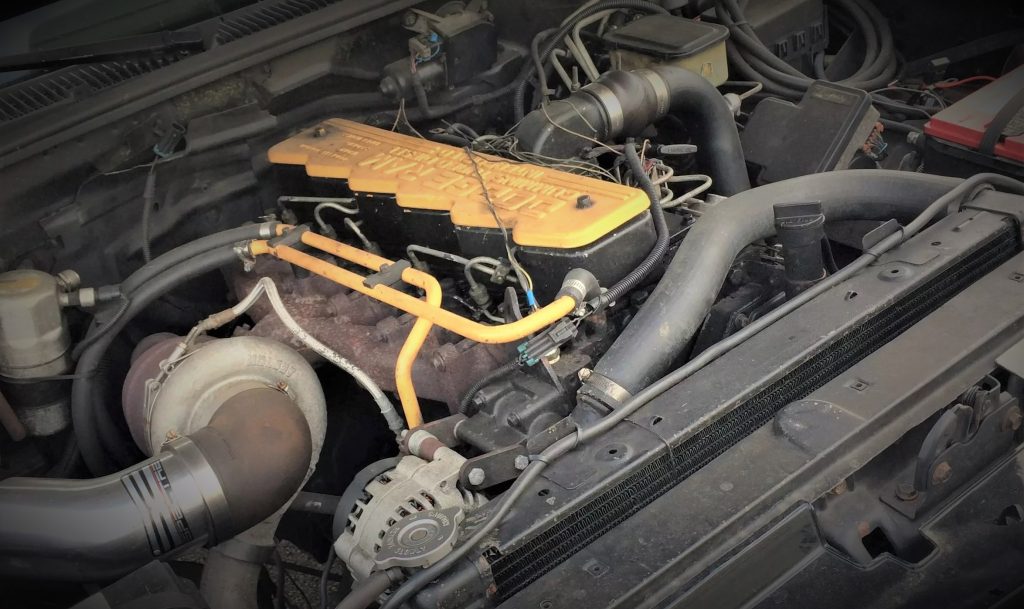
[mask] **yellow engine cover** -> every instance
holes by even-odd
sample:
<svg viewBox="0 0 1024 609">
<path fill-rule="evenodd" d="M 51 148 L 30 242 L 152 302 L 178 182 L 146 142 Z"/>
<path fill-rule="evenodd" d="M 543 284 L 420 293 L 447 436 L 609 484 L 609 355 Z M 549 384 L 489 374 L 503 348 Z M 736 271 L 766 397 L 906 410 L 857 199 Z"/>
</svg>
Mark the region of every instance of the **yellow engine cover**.
<svg viewBox="0 0 1024 609">
<path fill-rule="evenodd" d="M 271 147 L 268 153 L 271 163 L 303 166 L 311 177 L 345 179 L 353 192 L 392 195 L 403 208 L 448 211 L 453 224 L 466 227 L 498 228 L 486 201 L 466 150 L 381 129 L 342 119 L 331 119 Z M 514 242 L 522 246 L 569 249 L 583 247 L 600 239 L 646 210 L 650 204 L 646 195 L 638 189 L 544 167 L 511 161 L 490 155 L 472 153 L 502 224 L 510 230 Z M 577 199 L 587 194 L 594 204 L 585 208 L 577 208 Z"/>
</svg>

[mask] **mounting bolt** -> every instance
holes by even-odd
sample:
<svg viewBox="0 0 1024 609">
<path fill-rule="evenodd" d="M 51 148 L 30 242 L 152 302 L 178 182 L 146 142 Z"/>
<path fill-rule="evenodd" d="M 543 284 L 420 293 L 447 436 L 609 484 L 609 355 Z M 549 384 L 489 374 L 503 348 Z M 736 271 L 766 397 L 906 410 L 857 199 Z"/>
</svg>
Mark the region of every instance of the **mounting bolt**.
<svg viewBox="0 0 1024 609">
<path fill-rule="evenodd" d="M 935 466 L 932 475 L 932 485 L 940 485 L 946 482 L 951 478 L 952 468 L 949 463 L 944 461 Z"/>
<path fill-rule="evenodd" d="M 434 368 L 439 371 L 444 371 L 446 364 L 445 359 L 441 353 L 435 352 L 431 358 L 431 363 Z"/>
<path fill-rule="evenodd" d="M 323 138 L 327 133 L 327 129 L 322 126 L 317 126 L 313 131 L 313 136 L 317 138 Z"/>
<path fill-rule="evenodd" d="M 67 269 L 56 274 L 55 278 L 56 278 L 58 285 L 63 291 L 70 292 L 78 289 L 81 285 L 81 277 L 75 270 Z"/>
<path fill-rule="evenodd" d="M 517 412 L 511 412 L 506 418 L 506 423 L 510 426 L 514 428 L 520 428 L 522 422 Z"/>
<path fill-rule="evenodd" d="M 849 485 L 846 479 L 840 481 L 836 486 L 831 489 L 830 494 L 837 496 L 841 495 L 845 493 L 849 490 Z"/>
<path fill-rule="evenodd" d="M 578 197 L 576 203 L 576 208 L 582 210 L 591 208 L 594 204 L 593 198 L 589 195 L 585 194 Z"/>
<path fill-rule="evenodd" d="M 525 455 L 518 455 L 514 461 L 514 466 L 516 470 L 521 471 L 525 470 L 529 463 L 529 458 Z"/>
<path fill-rule="evenodd" d="M 580 381 L 585 382 L 591 377 L 593 371 L 588 368 L 581 368 L 578 372 L 578 377 Z"/>
<path fill-rule="evenodd" d="M 899 483 L 896 489 L 895 496 L 901 501 L 909 502 L 918 499 L 918 492 L 911 483 Z"/>
<path fill-rule="evenodd" d="M 484 470 L 480 468 L 472 468 L 468 473 L 467 479 L 470 484 L 474 486 L 482 485 L 486 478 L 486 475 Z"/>
<path fill-rule="evenodd" d="M 407 11 L 403 16 L 402 20 L 405 27 L 409 27 L 413 26 L 417 23 L 418 19 L 417 15 L 411 11 Z"/>
<path fill-rule="evenodd" d="M 1021 426 L 1023 417 L 1019 408 L 1012 408 L 1006 415 L 1001 426 L 1003 431 L 1017 431 Z"/>
</svg>

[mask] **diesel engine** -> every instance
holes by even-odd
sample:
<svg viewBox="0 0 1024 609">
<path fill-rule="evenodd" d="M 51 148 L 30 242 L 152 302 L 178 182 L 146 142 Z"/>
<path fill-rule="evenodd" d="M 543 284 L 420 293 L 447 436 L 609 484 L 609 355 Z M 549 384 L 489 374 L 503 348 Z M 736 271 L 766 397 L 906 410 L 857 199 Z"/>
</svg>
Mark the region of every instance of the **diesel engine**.
<svg viewBox="0 0 1024 609">
<path fill-rule="evenodd" d="M 938 5 L 912 0 L 484 2 L 242 0 L 126 7 L 105 0 L 62 1 L 0 21 L 16 52 L 0 53 L 0 207 L 0 605 L 28 609 L 247 609 L 292 607 L 414 609 L 654 607 L 1012 607 L 1024 602 L 1024 430 L 1024 62 L 1021 7 Z"/>
</svg>

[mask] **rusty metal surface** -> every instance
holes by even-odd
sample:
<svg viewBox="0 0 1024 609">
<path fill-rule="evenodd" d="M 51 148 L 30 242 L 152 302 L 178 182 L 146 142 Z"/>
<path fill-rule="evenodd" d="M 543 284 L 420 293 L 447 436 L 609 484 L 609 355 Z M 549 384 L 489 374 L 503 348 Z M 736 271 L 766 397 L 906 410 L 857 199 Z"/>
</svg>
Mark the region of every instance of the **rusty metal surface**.
<svg viewBox="0 0 1024 609">
<path fill-rule="evenodd" d="M 386 391 L 395 391 L 394 369 L 398 354 L 416 318 L 373 299 L 354 292 L 318 276 L 296 277 L 290 266 L 277 260 L 259 259 L 252 273 L 234 273 L 227 278 L 236 296 L 247 294 L 261 277 L 266 276 L 274 280 L 290 313 L 305 330 L 361 368 Z M 419 398 L 445 402 L 454 413 L 463 395 L 477 379 L 507 362 L 515 351 L 514 345 L 486 345 L 467 340 L 435 326 L 428 336 L 413 367 L 413 381 Z M 297 341 L 271 310 L 267 303 L 261 301 L 248 312 L 254 323 L 250 328 L 241 328 L 236 333 L 269 337 L 295 348 L 312 362 L 317 357 Z"/>
</svg>

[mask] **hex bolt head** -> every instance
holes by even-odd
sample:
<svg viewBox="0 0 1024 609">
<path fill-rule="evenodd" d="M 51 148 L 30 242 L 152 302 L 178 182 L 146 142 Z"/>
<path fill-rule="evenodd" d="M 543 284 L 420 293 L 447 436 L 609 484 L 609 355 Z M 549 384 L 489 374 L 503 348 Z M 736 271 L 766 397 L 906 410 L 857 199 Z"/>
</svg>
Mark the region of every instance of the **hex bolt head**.
<svg viewBox="0 0 1024 609">
<path fill-rule="evenodd" d="M 525 455 L 518 455 L 514 461 L 514 468 L 520 471 L 524 471 L 529 464 L 529 458 Z"/>
<path fill-rule="evenodd" d="M 932 483 L 935 485 L 939 485 L 945 483 L 951 478 L 952 468 L 949 463 L 944 461 L 935 466 L 932 475 Z"/>
<path fill-rule="evenodd" d="M 442 354 L 435 352 L 431 358 L 431 363 L 434 368 L 439 371 L 444 371 L 446 366 L 446 361 Z"/>
<path fill-rule="evenodd" d="M 911 483 L 899 483 L 895 492 L 896 496 L 900 501 L 905 501 L 907 502 L 916 500 L 918 496 L 918 492 Z"/>
<path fill-rule="evenodd" d="M 1021 427 L 1022 421 L 1024 418 L 1019 408 L 1012 408 L 1006 415 L 1002 425 L 1002 431 L 1016 431 Z"/>
<path fill-rule="evenodd" d="M 324 137 L 327 133 L 327 129 L 322 126 L 317 126 L 313 131 L 313 136 L 317 138 Z"/>
<path fill-rule="evenodd" d="M 590 195 L 585 194 L 578 197 L 576 203 L 576 208 L 581 210 L 588 209 L 594 206 L 594 201 Z"/>
<path fill-rule="evenodd" d="M 70 292 L 78 289 L 81 285 L 81 277 L 75 270 L 67 269 L 56 274 L 56 277 L 58 285 L 63 291 Z"/>
<path fill-rule="evenodd" d="M 581 368 L 578 372 L 578 377 L 580 381 L 586 382 L 590 378 L 592 374 L 592 370 L 588 368 Z"/>
<path fill-rule="evenodd" d="M 483 469 L 479 468 L 472 468 L 468 473 L 467 479 L 471 485 L 477 486 L 482 485 L 486 478 L 486 475 Z"/>
</svg>

